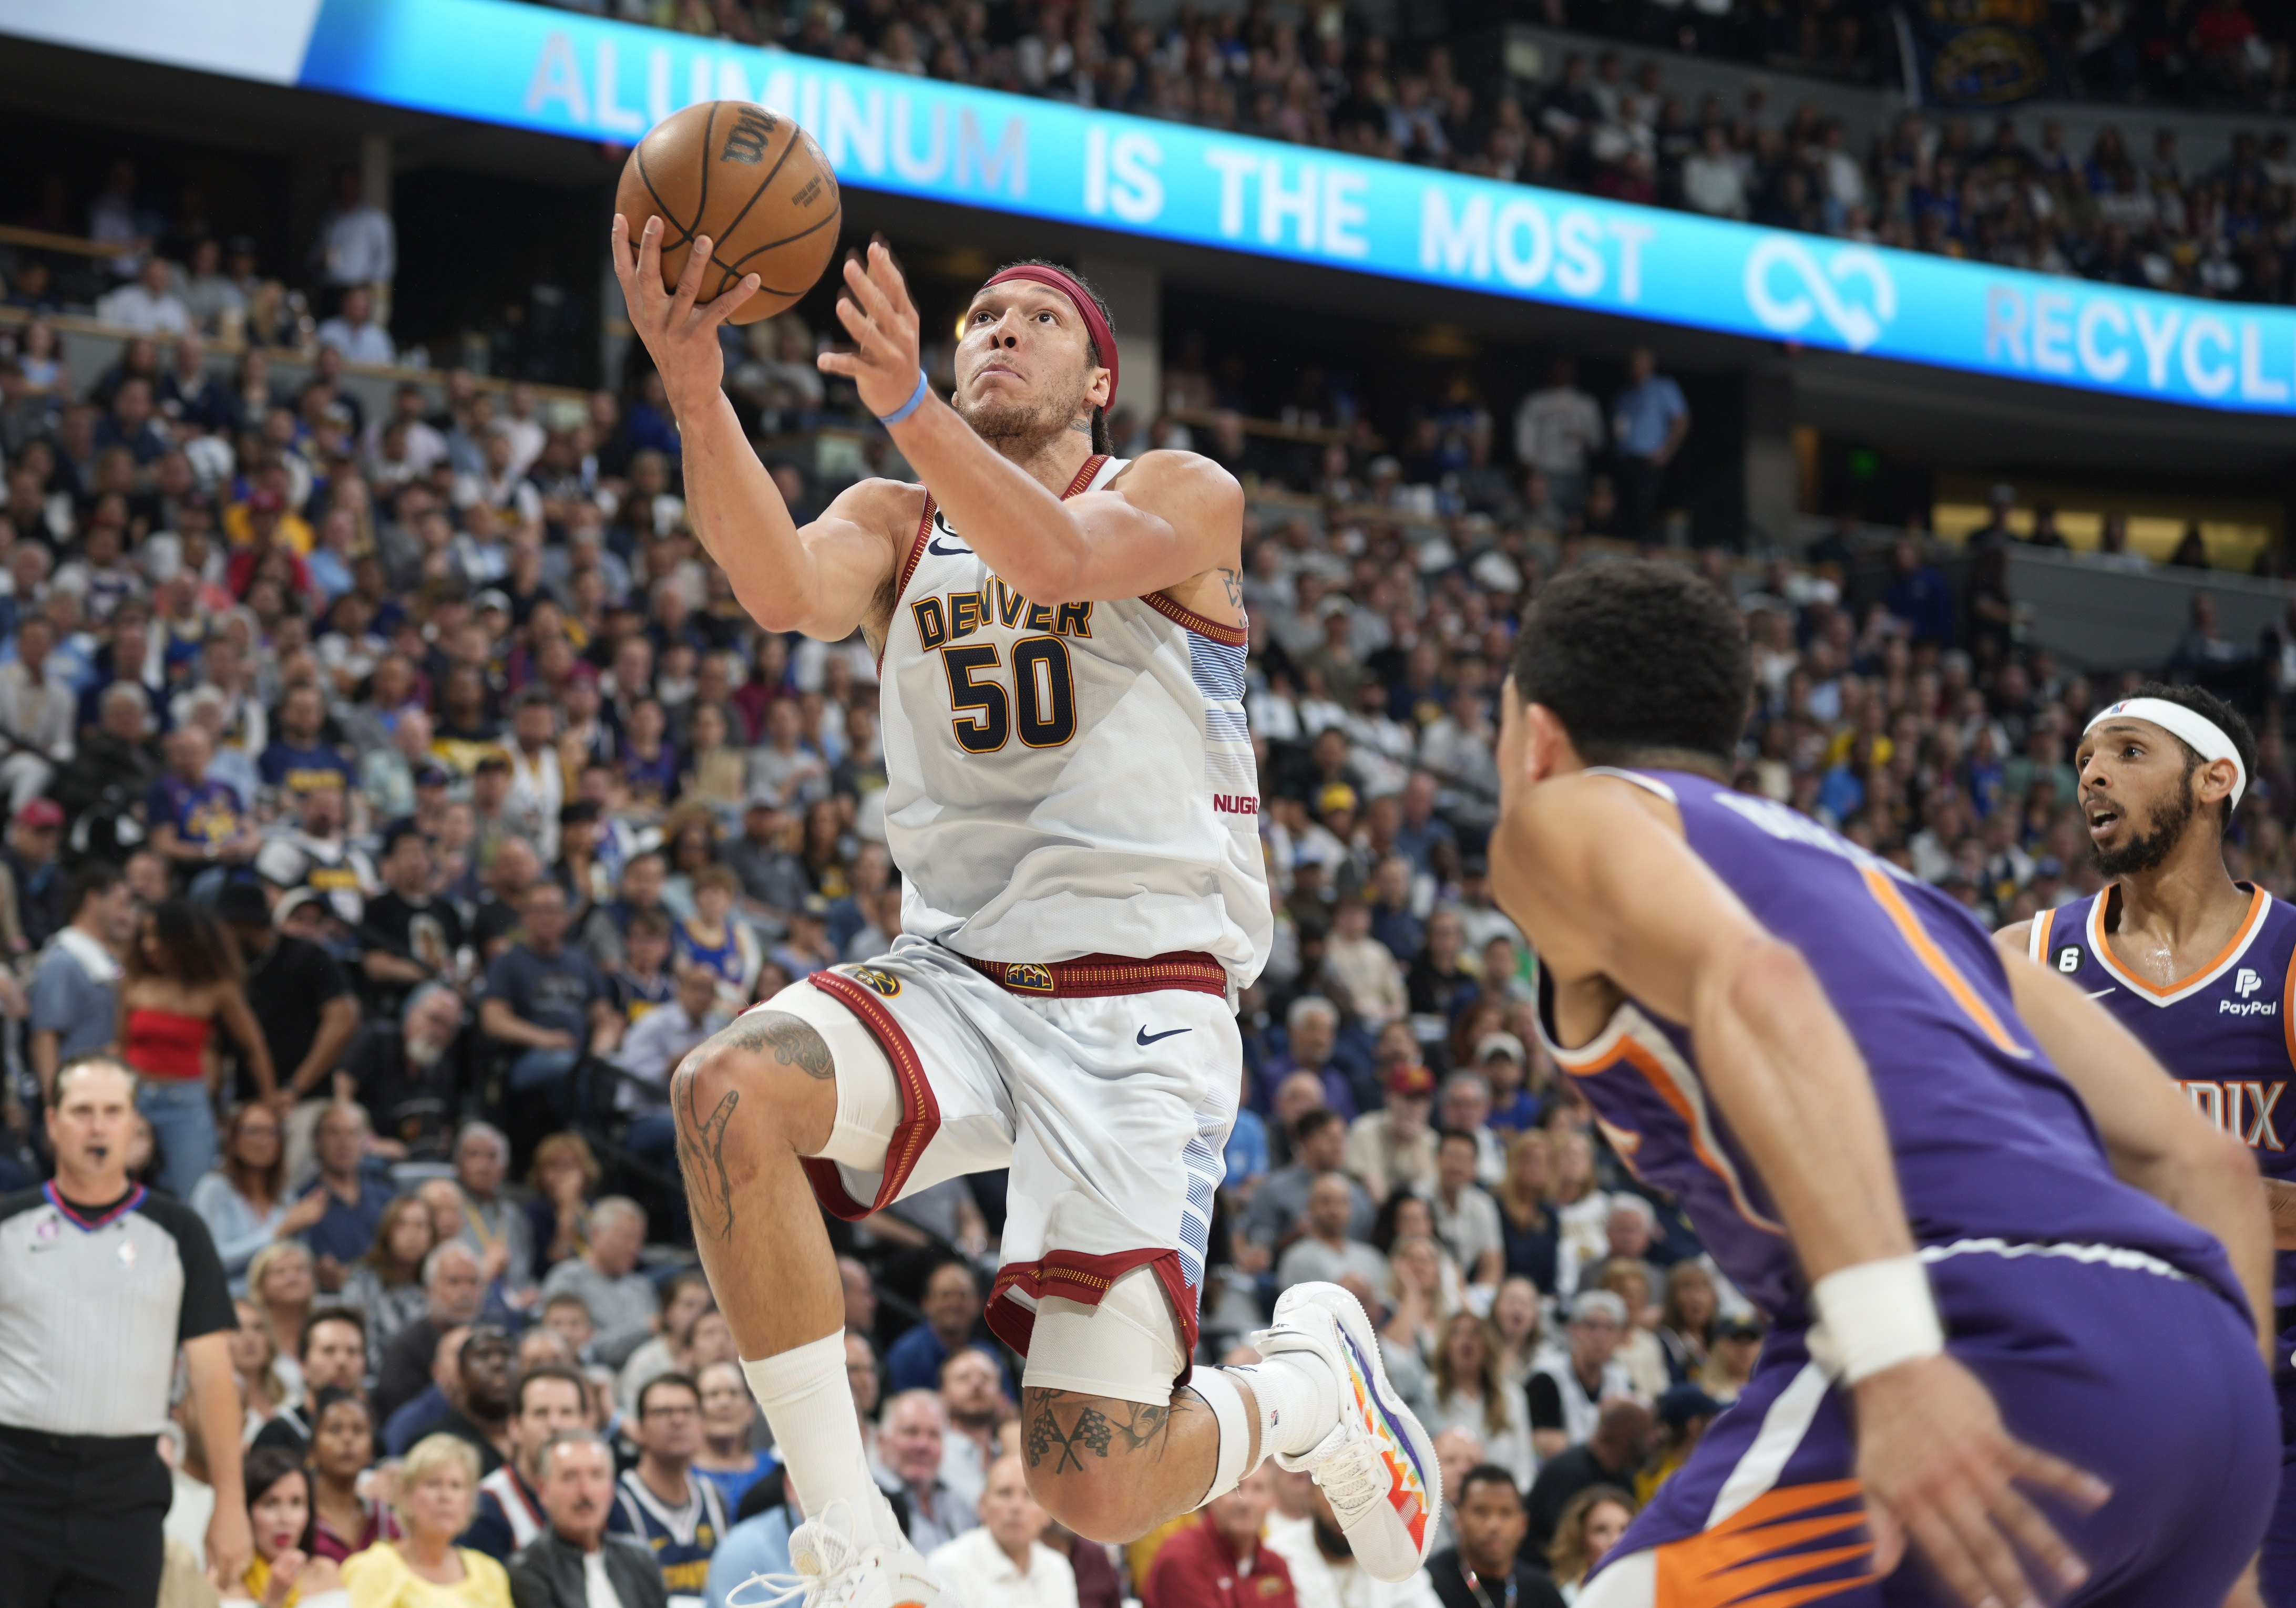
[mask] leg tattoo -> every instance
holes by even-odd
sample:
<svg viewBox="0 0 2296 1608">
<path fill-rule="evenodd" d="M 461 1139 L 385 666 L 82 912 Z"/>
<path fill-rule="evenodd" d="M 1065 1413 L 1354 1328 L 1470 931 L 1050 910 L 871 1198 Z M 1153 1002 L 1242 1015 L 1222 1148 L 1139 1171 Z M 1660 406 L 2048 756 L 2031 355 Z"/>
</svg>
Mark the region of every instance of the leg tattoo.
<svg viewBox="0 0 2296 1608">
<path fill-rule="evenodd" d="M 681 1174 L 686 1185 L 690 1209 L 697 1228 L 722 1240 L 730 1238 L 734 1221 L 733 1196 L 724 1154 L 725 1133 L 740 1098 L 738 1090 L 727 1090 L 705 1119 L 701 1114 L 693 1057 L 677 1070 L 673 1080 L 673 1111 L 676 1118 L 676 1147 Z"/>
<path fill-rule="evenodd" d="M 1168 1449 L 1175 1419 L 1194 1409 L 1189 1398 L 1178 1393 L 1165 1407 L 1095 1397 L 1076 1407 L 1073 1421 L 1063 1429 L 1061 1417 L 1076 1400 L 1076 1392 L 1034 1388 L 1025 1392 L 1023 1451 L 1029 1468 L 1038 1467 L 1048 1455 L 1054 1458 L 1054 1475 L 1071 1465 L 1083 1472 L 1082 1454 L 1088 1452 L 1104 1461 L 1114 1449 L 1160 1457 Z M 1124 1416 L 1117 1419 L 1090 1402 L 1105 1401 L 1110 1409 L 1120 1408 Z"/>
<path fill-rule="evenodd" d="M 755 1053 L 771 1049 L 778 1065 L 796 1066 L 816 1080 L 828 1080 L 835 1076 L 832 1054 L 816 1029 L 803 1019 L 789 1013 L 765 1011 L 742 1017 L 719 1035 L 723 1043 Z"/>
<path fill-rule="evenodd" d="M 681 1065 L 672 1078 L 671 1102 L 676 1122 L 678 1160 L 696 1229 L 722 1240 L 730 1238 L 734 1224 L 733 1195 L 724 1153 L 726 1132 L 740 1098 L 738 1090 L 727 1090 L 706 1116 L 701 1111 L 696 1070 L 703 1057 L 699 1051 Z M 816 1028 L 791 1013 L 767 1011 L 745 1016 L 720 1033 L 711 1042 L 756 1054 L 770 1050 L 778 1065 L 794 1066 L 818 1082 L 834 1077 L 833 1058 Z"/>
<path fill-rule="evenodd" d="M 1071 1462 L 1082 1472 L 1081 1450 L 1088 1450 L 1104 1459 L 1110 1450 L 1111 1425 L 1106 1416 L 1089 1406 L 1082 1408 L 1071 1428 L 1062 1431 L 1050 1405 L 1044 1406 L 1029 1428 L 1027 1443 L 1028 1457 L 1030 1466 L 1038 1465 L 1047 1453 L 1058 1449 L 1054 1473 L 1060 1473 Z"/>
</svg>

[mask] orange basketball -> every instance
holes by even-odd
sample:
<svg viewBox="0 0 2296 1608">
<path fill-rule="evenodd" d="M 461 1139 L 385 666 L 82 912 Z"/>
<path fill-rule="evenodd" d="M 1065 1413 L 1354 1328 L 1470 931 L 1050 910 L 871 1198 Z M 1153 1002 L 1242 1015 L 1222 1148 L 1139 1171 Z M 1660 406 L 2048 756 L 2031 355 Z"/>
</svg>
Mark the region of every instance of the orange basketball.
<svg viewBox="0 0 2296 1608">
<path fill-rule="evenodd" d="M 616 208 L 627 220 L 634 246 L 650 216 L 662 218 L 661 267 L 665 286 L 674 290 L 687 264 L 695 237 L 708 235 L 713 257 L 704 274 L 699 299 L 709 301 L 754 272 L 761 280 L 758 292 L 732 314 L 731 322 L 747 323 L 783 312 L 814 286 L 832 257 L 839 241 L 841 203 L 836 177 L 817 143 L 791 118 L 752 102 L 721 101 L 690 106 L 658 124 L 631 152 L 618 187 Z"/>
</svg>

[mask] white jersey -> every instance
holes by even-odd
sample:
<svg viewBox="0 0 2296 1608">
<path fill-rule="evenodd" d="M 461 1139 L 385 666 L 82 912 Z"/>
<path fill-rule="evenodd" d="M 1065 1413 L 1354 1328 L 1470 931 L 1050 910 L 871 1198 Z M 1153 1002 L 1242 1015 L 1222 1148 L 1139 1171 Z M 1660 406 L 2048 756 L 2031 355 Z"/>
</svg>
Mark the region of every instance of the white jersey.
<svg viewBox="0 0 2296 1608">
<path fill-rule="evenodd" d="M 1050 962 L 1099 953 L 1143 958 L 1199 951 L 1219 959 L 1238 988 L 1258 977 L 1270 950 L 1274 923 L 1258 829 L 1259 785 L 1243 706 L 1246 633 L 1158 597 L 1049 606 L 1032 602 L 996 577 L 927 496 L 924 516 L 903 566 L 881 672 L 887 839 L 904 877 L 904 929 L 978 960 Z M 1084 465 L 1068 495 L 1104 487 L 1126 461 L 1095 457 Z"/>
</svg>

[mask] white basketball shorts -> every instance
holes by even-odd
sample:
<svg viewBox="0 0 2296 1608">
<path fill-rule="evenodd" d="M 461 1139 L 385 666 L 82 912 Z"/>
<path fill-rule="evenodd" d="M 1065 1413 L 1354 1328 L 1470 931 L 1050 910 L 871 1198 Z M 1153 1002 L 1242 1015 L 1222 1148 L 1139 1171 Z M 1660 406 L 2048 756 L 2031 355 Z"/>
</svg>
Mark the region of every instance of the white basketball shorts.
<svg viewBox="0 0 2296 1608">
<path fill-rule="evenodd" d="M 1210 1213 L 1241 1091 L 1242 1051 L 1223 967 L 1208 954 L 1175 954 L 1144 959 L 1101 955 L 1051 964 L 976 962 L 929 941 L 903 935 L 889 952 L 865 964 L 834 967 L 791 986 L 822 991 L 856 1016 L 891 1063 L 901 1109 L 874 1168 L 859 1167 L 850 1140 L 804 1163 L 819 1200 L 832 1213 L 852 1221 L 958 1174 L 1010 1167 L 1001 1265 L 985 1313 L 993 1333 L 1026 1356 L 1041 1301 L 1096 1308 L 1118 1279 L 1134 1269 L 1151 1269 L 1169 1296 L 1179 1330 L 1178 1378 L 1194 1348 Z M 1158 1380 L 1109 1393 L 1160 1401 L 1172 1382 Z M 1032 1367 L 1026 1383 L 1058 1386 Z"/>
</svg>

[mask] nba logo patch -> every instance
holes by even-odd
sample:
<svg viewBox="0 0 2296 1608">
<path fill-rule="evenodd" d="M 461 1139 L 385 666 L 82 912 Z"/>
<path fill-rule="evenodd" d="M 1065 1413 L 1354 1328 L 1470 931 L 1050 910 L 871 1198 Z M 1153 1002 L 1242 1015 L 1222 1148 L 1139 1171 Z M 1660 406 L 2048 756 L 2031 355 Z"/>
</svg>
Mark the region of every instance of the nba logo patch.
<svg viewBox="0 0 2296 1608">
<path fill-rule="evenodd" d="M 123 1240 L 118 1253 L 118 1260 L 122 1269 L 133 1269 L 136 1260 L 136 1249 L 134 1240 Z"/>
<path fill-rule="evenodd" d="M 51 1216 L 40 1220 L 35 1231 L 36 1240 L 45 1243 L 56 1240 L 61 1235 L 61 1222 L 57 1218 Z"/>
<path fill-rule="evenodd" d="M 882 997 L 890 999 L 898 996 L 902 990 L 899 980 L 883 970 L 863 965 L 849 965 L 834 967 L 840 973 L 849 976 Z"/>
<path fill-rule="evenodd" d="M 1005 966 L 1004 982 L 1008 988 L 1051 994 L 1057 990 L 1052 973 L 1046 967 L 1034 963 L 1012 963 Z"/>
<path fill-rule="evenodd" d="M 2057 969 L 2063 974 L 2073 974 L 2080 968 L 2082 956 L 2081 950 L 2077 946 L 2067 946 L 2059 951 L 2056 959 Z"/>
</svg>

